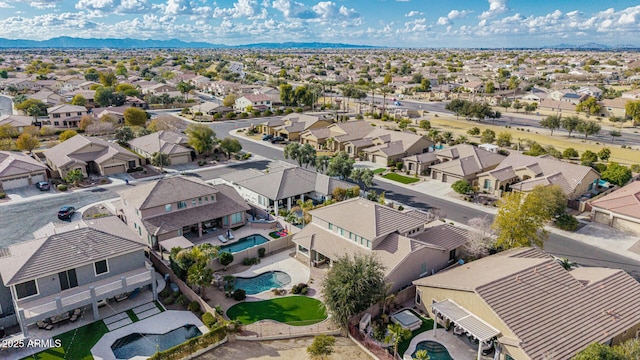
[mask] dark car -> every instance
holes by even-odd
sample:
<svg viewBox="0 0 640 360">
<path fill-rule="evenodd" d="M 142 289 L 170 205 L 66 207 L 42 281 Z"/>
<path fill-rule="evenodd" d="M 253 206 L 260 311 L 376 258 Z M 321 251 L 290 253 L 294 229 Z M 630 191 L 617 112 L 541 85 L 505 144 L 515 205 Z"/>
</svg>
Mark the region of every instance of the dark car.
<svg viewBox="0 0 640 360">
<path fill-rule="evenodd" d="M 269 134 L 265 134 L 264 136 L 263 134 L 262 140 L 264 141 L 268 141 L 272 139 L 273 137 L 273 135 Z"/>
<path fill-rule="evenodd" d="M 275 144 L 278 143 L 284 142 L 286 140 L 282 137 L 280 136 L 276 136 L 271 139 L 271 143 Z"/>
<path fill-rule="evenodd" d="M 45 181 L 39 181 L 41 182 L 37 182 L 36 185 L 37 188 L 42 191 L 46 191 L 50 190 L 50 186 L 49 182 Z"/>
<path fill-rule="evenodd" d="M 63 206 L 58 212 L 58 219 L 63 220 L 70 220 L 73 215 L 74 214 L 76 209 L 72 206 Z"/>
</svg>

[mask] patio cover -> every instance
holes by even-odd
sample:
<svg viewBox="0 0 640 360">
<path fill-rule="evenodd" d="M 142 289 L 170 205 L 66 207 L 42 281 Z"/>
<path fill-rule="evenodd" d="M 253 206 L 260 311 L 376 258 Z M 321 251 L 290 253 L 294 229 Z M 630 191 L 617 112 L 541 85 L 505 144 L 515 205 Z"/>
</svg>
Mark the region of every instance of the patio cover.
<svg viewBox="0 0 640 360">
<path fill-rule="evenodd" d="M 180 236 L 162 241 L 159 243 L 161 247 L 165 249 L 166 251 L 170 252 L 172 248 L 176 247 L 180 247 L 184 249 L 189 248 L 194 246 L 194 244 L 189 240 L 183 236 Z"/>
<path fill-rule="evenodd" d="M 450 299 L 447 299 L 440 302 L 435 303 L 431 305 L 434 314 L 440 314 L 468 332 L 482 343 L 500 335 L 500 332 L 477 317 Z"/>
</svg>

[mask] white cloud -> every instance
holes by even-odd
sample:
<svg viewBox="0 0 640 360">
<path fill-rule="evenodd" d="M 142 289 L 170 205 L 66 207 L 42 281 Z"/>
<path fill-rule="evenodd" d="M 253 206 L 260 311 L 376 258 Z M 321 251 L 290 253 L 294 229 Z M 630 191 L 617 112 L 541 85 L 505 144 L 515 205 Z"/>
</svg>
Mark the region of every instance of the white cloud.
<svg viewBox="0 0 640 360">
<path fill-rule="evenodd" d="M 487 19 L 503 13 L 507 11 L 508 9 L 507 4 L 507 0 L 488 0 L 489 4 L 489 10 L 485 11 L 480 15 L 480 19 Z"/>
<path fill-rule="evenodd" d="M 446 17 L 439 17 L 439 19 L 437 21 L 437 25 L 449 25 L 451 23 L 449 19 Z"/>
<path fill-rule="evenodd" d="M 424 14 L 423 12 L 414 10 L 411 10 L 409 13 L 405 14 L 405 17 L 409 17 L 420 16 Z"/>
<path fill-rule="evenodd" d="M 13 8 L 15 7 L 9 4 L 4 2 L 0 2 L 0 8 Z"/>
<path fill-rule="evenodd" d="M 221 17 L 226 17 L 239 18 L 244 17 L 249 18 L 253 17 L 257 13 L 255 8 L 258 5 L 256 0 L 238 0 L 238 2 L 234 3 L 232 8 L 215 8 L 213 16 L 214 18 Z"/>
<path fill-rule="evenodd" d="M 453 19 L 462 18 L 466 17 L 470 12 L 471 11 L 465 10 L 454 10 L 456 9 L 452 10 L 448 13 L 447 18 L 453 20 Z"/>
<path fill-rule="evenodd" d="M 362 22 L 362 16 L 352 8 L 350 9 L 342 5 L 338 7 L 338 5 L 331 1 L 325 1 L 317 3 L 312 9 L 317 15 L 317 21 L 324 23 L 338 24 L 344 26 L 360 25 Z"/>
<path fill-rule="evenodd" d="M 281 12 L 287 18 L 309 19 L 317 17 L 316 13 L 307 8 L 304 4 L 295 1 L 285 0 L 275 0 L 272 4 L 273 8 Z"/>
</svg>

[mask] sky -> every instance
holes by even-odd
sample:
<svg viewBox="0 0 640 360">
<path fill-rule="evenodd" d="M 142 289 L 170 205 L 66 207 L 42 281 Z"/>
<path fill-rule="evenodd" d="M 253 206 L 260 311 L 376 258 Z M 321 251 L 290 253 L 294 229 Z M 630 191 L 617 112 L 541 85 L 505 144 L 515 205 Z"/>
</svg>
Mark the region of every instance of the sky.
<svg viewBox="0 0 640 360">
<path fill-rule="evenodd" d="M 517 0 L 265 0 L 0 0 L 0 38 L 41 40 L 61 36 L 88 38 L 178 39 L 185 41 L 202 41 L 214 44 L 237 45 L 265 42 L 325 42 L 392 47 L 445 48 L 487 47 L 496 48 L 551 46 L 561 44 L 583 45 L 592 42 L 613 46 L 630 45 L 640 47 L 640 0 L 568 0 L 556 1 Z"/>
</svg>

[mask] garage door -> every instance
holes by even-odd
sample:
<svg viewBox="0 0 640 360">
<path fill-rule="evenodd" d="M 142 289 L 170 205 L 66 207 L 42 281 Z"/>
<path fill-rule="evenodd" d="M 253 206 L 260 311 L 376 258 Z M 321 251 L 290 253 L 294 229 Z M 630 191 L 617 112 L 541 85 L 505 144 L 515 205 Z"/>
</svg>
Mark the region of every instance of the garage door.
<svg viewBox="0 0 640 360">
<path fill-rule="evenodd" d="M 174 165 L 188 163 L 189 161 L 189 154 L 184 154 L 186 155 L 182 155 L 172 156 L 171 159 L 171 164 Z"/>
<path fill-rule="evenodd" d="M 108 175 L 121 173 L 125 172 L 125 165 L 123 164 L 118 164 L 120 165 L 116 165 L 106 166 L 103 168 L 103 171 L 104 175 Z"/>
<path fill-rule="evenodd" d="M 626 219 L 617 218 L 617 217 L 613 219 L 613 222 L 612 227 L 625 231 L 630 232 L 632 232 L 640 235 L 640 222 L 633 222 Z"/>
<path fill-rule="evenodd" d="M 6 190 L 12 189 L 29 186 L 29 180 L 28 176 L 24 177 L 16 178 L 8 180 L 3 180 L 2 183 L 3 189 Z"/>
<path fill-rule="evenodd" d="M 379 156 L 374 156 L 374 162 L 378 164 L 386 167 L 387 165 L 387 159 L 385 157 Z"/>
<path fill-rule="evenodd" d="M 36 183 L 41 181 L 45 181 L 45 177 L 44 174 L 41 174 L 37 175 L 33 175 L 31 181 L 32 184 L 36 184 Z"/>
</svg>

